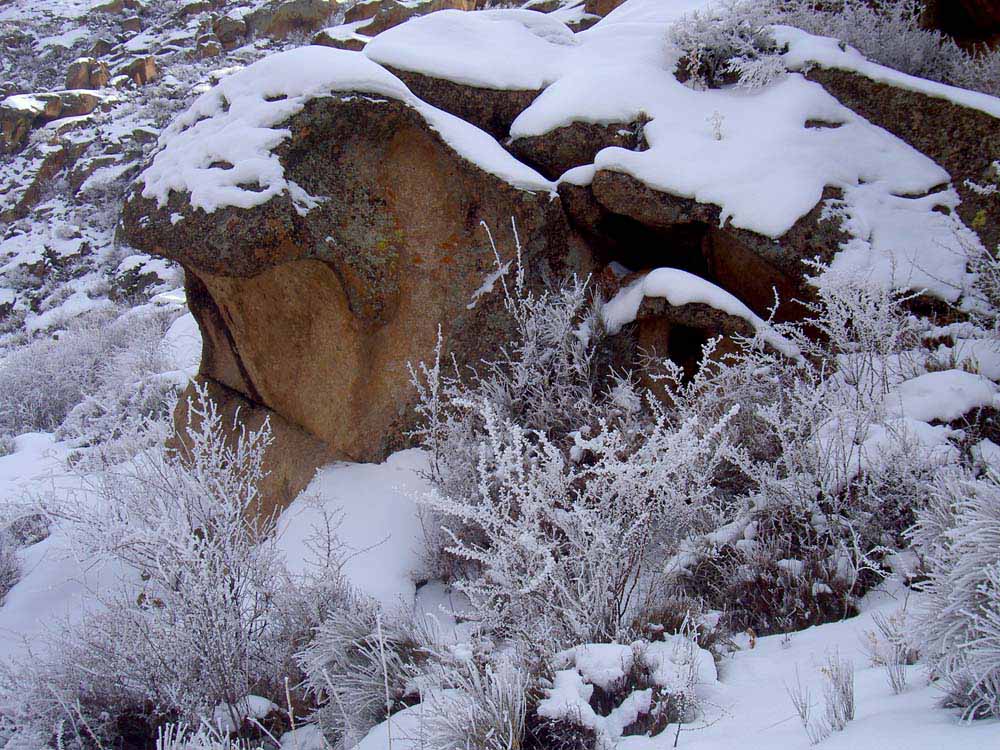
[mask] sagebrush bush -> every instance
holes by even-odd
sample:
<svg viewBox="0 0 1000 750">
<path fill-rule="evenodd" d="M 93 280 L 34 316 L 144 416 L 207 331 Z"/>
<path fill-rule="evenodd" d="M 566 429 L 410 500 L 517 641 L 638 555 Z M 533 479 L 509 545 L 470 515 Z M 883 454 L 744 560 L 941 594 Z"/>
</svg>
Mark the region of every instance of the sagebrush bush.
<svg viewBox="0 0 1000 750">
<path fill-rule="evenodd" d="M 433 457 L 433 490 L 424 498 L 444 574 L 452 576 L 457 589 L 468 596 L 483 625 L 516 640 L 538 655 L 575 643 L 613 639 L 621 635 L 656 584 L 656 561 L 693 530 L 713 528 L 718 519 L 712 483 L 726 449 L 720 434 L 731 413 L 711 420 L 673 416 L 624 375 L 604 374 L 595 366 L 607 341 L 585 285 L 577 282 L 537 295 L 525 289 L 521 274 L 512 289 L 503 288 L 516 334 L 498 362 L 487 363 L 466 380 L 444 375 L 438 362 L 422 369 L 420 413 L 428 420 L 419 434 Z"/>
<path fill-rule="evenodd" d="M 348 747 L 358 742 L 371 727 L 420 699 L 413 689 L 413 682 L 429 656 L 427 638 L 413 623 L 400 616 L 386 617 L 377 603 L 361 596 L 350 594 L 329 611 L 323 623 L 317 627 L 308 645 L 296 657 L 304 678 L 304 687 L 318 705 L 313 715 L 329 741 Z"/>
<path fill-rule="evenodd" d="M 921 652 L 929 664 L 933 676 L 941 680 L 947 693 L 946 704 L 960 708 L 965 719 L 1000 717 L 1000 477 L 991 472 L 982 477 L 956 471 L 947 474 L 934 484 L 931 503 L 920 511 L 912 535 L 916 549 L 923 556 L 928 578 L 921 586 L 928 598 L 917 613 L 917 629 Z"/>
<path fill-rule="evenodd" d="M 786 632 L 853 614 L 855 599 L 882 579 L 887 554 L 906 545 L 903 533 L 913 520 L 913 510 L 926 500 L 926 483 L 938 469 L 939 457 L 921 447 L 893 417 L 889 395 L 899 381 L 921 373 L 920 332 L 923 326 L 906 310 L 907 296 L 889 292 L 858 279 L 837 278 L 824 266 L 816 266 L 817 278 L 823 278 L 804 322 L 775 328 L 802 353 L 798 358 L 784 356 L 753 340 L 742 340 L 721 359 L 708 346 L 702 368 L 689 380 L 667 377 L 663 384 L 675 410 L 707 419 L 737 409 L 737 415 L 727 423 L 725 437 L 732 447 L 729 470 L 716 479 L 720 490 L 732 496 L 729 520 L 719 531 L 689 542 L 676 560 L 676 583 L 690 596 L 703 599 L 707 606 L 725 611 L 730 628 L 765 633 Z"/>
<path fill-rule="evenodd" d="M 165 413 L 166 395 L 173 388 L 150 377 L 162 370 L 161 342 L 172 317 L 171 313 L 158 311 L 151 313 L 110 314 L 94 320 L 78 322 L 49 338 L 37 339 L 0 356 L 0 433 L 17 434 L 30 431 L 54 431 L 72 416 L 65 428 L 66 435 L 86 442 L 114 435 L 122 418 L 139 415 L 152 416 Z"/>
<path fill-rule="evenodd" d="M 706 9 L 693 12 L 671 27 L 670 40 L 681 50 L 680 73 L 702 85 L 714 87 L 737 81 L 750 88 L 768 84 L 784 72 L 779 50 L 769 29 L 771 25 L 782 24 L 797 27 L 816 35 L 834 37 L 855 48 L 869 59 L 908 74 L 993 95 L 1000 93 L 1000 51 L 978 50 L 968 53 L 947 35 L 921 26 L 923 3 L 918 0 L 833 0 L 819 4 L 813 0 L 725 0 Z"/>
<path fill-rule="evenodd" d="M 344 598 L 344 586 L 335 565 L 312 578 L 291 577 L 274 543 L 275 518 L 262 514 L 258 486 L 263 474 L 262 461 L 270 436 L 267 424 L 256 432 L 240 431 L 234 439 L 205 391 L 198 390 L 189 405 L 190 418 L 182 450 L 162 448 L 167 426 L 159 423 L 156 441 L 144 433 L 134 437 L 143 449 L 131 452 L 129 460 L 84 480 L 85 490 L 45 506 L 50 515 L 66 528 L 81 558 L 119 571 L 118 579 L 95 592 L 96 606 L 78 621 L 53 634 L 41 650 L 8 673 L 2 694 L 4 717 L 34 729 L 55 734 L 60 741 L 74 739 L 68 728 L 85 725 L 87 741 L 116 741 L 133 734 L 145 739 L 162 721 L 181 721 L 196 726 L 219 715 L 238 730 L 244 721 L 237 707 L 251 694 L 284 704 L 286 678 L 298 683 L 294 654 L 307 642 L 321 615 Z"/>
</svg>

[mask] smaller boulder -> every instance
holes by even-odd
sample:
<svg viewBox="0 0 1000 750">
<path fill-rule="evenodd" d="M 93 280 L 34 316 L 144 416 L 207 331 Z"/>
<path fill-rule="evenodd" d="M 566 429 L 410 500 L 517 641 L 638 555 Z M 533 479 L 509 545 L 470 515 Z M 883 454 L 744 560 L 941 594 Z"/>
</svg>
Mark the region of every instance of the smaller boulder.
<svg viewBox="0 0 1000 750">
<path fill-rule="evenodd" d="M 114 42 L 103 38 L 98 38 L 93 44 L 89 52 L 89 56 L 93 58 L 99 58 L 110 54 L 115 46 Z"/>
<path fill-rule="evenodd" d="M 121 14 L 127 11 L 138 11 L 144 8 L 142 3 L 137 0 L 111 0 L 108 2 L 94 7 L 90 10 L 96 13 Z"/>
<path fill-rule="evenodd" d="M 159 73 L 154 56 L 148 56 L 146 57 L 138 58 L 132 61 L 118 70 L 116 74 L 127 76 L 131 81 L 137 85 L 145 85 L 158 77 Z"/>
<path fill-rule="evenodd" d="M 354 32 L 355 24 L 346 24 L 341 26 L 331 27 L 320 31 L 311 40 L 311 44 L 353 51 L 361 51 L 369 41 L 369 37 L 363 36 Z"/>
<path fill-rule="evenodd" d="M 137 16 L 132 16 L 124 19 L 122 22 L 122 26 L 123 30 L 136 33 L 142 31 L 143 27 L 142 20 Z"/>
<path fill-rule="evenodd" d="M 66 82 L 66 89 L 100 89 L 108 85 L 111 76 L 107 64 L 99 61 L 92 57 L 84 57 L 76 60 L 68 67 Z"/>
<path fill-rule="evenodd" d="M 198 41 L 195 51 L 195 57 L 198 59 L 204 59 L 217 56 L 221 54 L 223 50 L 221 43 L 216 39 L 207 39 Z"/>
<path fill-rule="evenodd" d="M 242 44 L 246 37 L 248 31 L 246 22 L 242 19 L 227 15 L 216 18 L 212 24 L 212 30 L 218 39 L 224 49 L 232 49 Z"/>
</svg>

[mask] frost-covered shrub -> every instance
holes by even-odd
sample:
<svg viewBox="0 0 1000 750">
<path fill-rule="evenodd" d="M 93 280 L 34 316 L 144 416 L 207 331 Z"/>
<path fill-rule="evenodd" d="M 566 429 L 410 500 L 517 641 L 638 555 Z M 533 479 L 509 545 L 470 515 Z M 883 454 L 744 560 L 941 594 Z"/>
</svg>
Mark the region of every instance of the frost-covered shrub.
<svg viewBox="0 0 1000 750">
<path fill-rule="evenodd" d="M 757 341 L 744 341 L 722 361 L 709 359 L 690 381 L 668 378 L 664 384 L 677 411 L 708 419 L 736 408 L 739 413 L 726 424 L 728 442 L 740 449 L 732 453 L 730 470 L 720 478 L 721 489 L 735 496 L 727 522 L 712 533 L 687 543 L 673 563 L 677 584 L 690 595 L 703 598 L 708 607 L 725 611 L 732 629 L 752 628 L 757 634 L 783 632 L 844 617 L 853 612 L 855 600 L 883 577 L 887 554 L 906 545 L 904 531 L 912 523 L 914 510 L 926 501 L 926 487 L 943 460 L 940 454 L 924 448 L 890 409 L 887 399 L 895 383 L 920 373 L 919 324 L 904 308 L 908 298 L 853 279 L 838 279 L 822 266 L 815 268 L 823 280 L 805 323 L 776 327 L 804 355 L 796 360 L 767 350 Z"/>
<path fill-rule="evenodd" d="M 425 715 L 425 728 L 430 746 L 438 750 L 519 750 L 524 740 L 531 677 L 511 659 L 502 657 L 493 664 L 478 665 L 473 661 L 467 661 L 448 670 L 444 675 L 439 689 L 430 693 L 428 710 Z"/>
<path fill-rule="evenodd" d="M 9 534 L 5 531 L 0 533 L 0 603 L 4 599 L 21 575 L 20 562 L 17 555 L 17 546 Z"/>
<path fill-rule="evenodd" d="M 920 23 L 925 4 L 919 0 L 837 0 L 825 3 L 818 9 L 812 0 L 780 0 L 772 4 L 772 22 L 792 25 L 818 35 L 834 37 L 857 49 L 870 60 L 918 77 L 977 90 L 993 95 L 1000 93 L 1000 52 L 983 50 L 972 53 L 966 52 L 948 36 L 938 31 L 924 28 Z"/>
<path fill-rule="evenodd" d="M 776 24 L 795 26 L 816 35 L 833 37 L 857 49 L 870 60 L 912 75 L 996 95 L 1000 92 L 1000 51 L 979 50 L 970 53 L 960 47 L 948 35 L 921 27 L 923 4 L 920 0 L 833 0 L 819 4 L 813 0 L 727 0 L 690 14 L 671 27 L 670 39 L 682 52 L 679 71 L 683 78 L 694 78 L 700 85 L 713 86 L 736 82 L 751 88 L 767 84 L 786 71 L 769 27 Z"/>
<path fill-rule="evenodd" d="M 540 721 L 534 732 L 544 740 L 543 747 L 564 746 L 580 737 L 580 730 L 593 733 L 593 740 L 588 746 L 602 748 L 613 747 L 626 736 L 656 736 L 674 724 L 679 735 L 681 725 L 695 722 L 701 713 L 703 690 L 716 682 L 717 672 L 713 657 L 684 635 L 676 635 L 657 642 L 636 641 L 630 644 L 609 643 L 580 645 L 556 655 L 552 660 L 553 676 L 543 684 L 542 697 L 534 711 Z"/>
<path fill-rule="evenodd" d="M 966 474 L 952 472 L 936 484 L 930 505 L 920 511 L 913 535 L 914 546 L 924 557 L 928 579 L 922 586 L 928 598 L 917 614 L 917 629 L 922 653 L 935 676 L 942 681 L 947 692 L 946 704 L 961 708 L 964 718 L 1000 717 L 1000 478 L 991 473 L 979 478 Z"/>
<path fill-rule="evenodd" d="M 385 617 L 377 603 L 356 595 L 348 595 L 331 610 L 325 620 L 315 631 L 310 643 L 296 658 L 305 678 L 304 687 L 318 705 L 314 715 L 328 740 L 350 747 L 361 739 L 371 727 L 416 701 L 412 682 L 429 655 L 419 630 L 401 617 Z"/>
<path fill-rule="evenodd" d="M 520 274 L 513 290 L 504 290 L 515 330 L 509 350 L 464 380 L 441 373 L 440 360 L 422 370 L 420 410 L 427 420 L 419 435 L 433 456 L 433 489 L 423 500 L 431 515 L 426 526 L 437 534 L 442 570 L 454 577 L 456 588 L 468 596 L 482 624 L 542 654 L 570 643 L 614 639 L 624 631 L 655 587 L 656 564 L 690 532 L 713 527 L 718 515 L 712 483 L 726 449 L 720 434 L 730 414 L 711 420 L 670 416 L 661 404 L 641 391 L 627 377 L 600 374 L 599 362 L 607 342 L 584 285 L 577 282 L 537 295 L 525 290 Z"/>
<path fill-rule="evenodd" d="M 203 390 L 190 403 L 191 422 L 182 454 L 158 447 L 135 451 L 129 460 L 98 475 L 83 492 L 47 509 L 69 527 L 81 554 L 121 574 L 97 590 L 94 609 L 53 637 L 40 652 L 16 667 L 2 693 L 3 712 L 7 719 L 55 733 L 62 722 L 85 723 L 94 741 L 106 741 L 130 732 L 143 736 L 164 719 L 192 724 L 218 720 L 238 729 L 244 720 L 238 708 L 251 694 L 284 704 L 286 678 L 298 683 L 294 654 L 307 640 L 319 614 L 343 599 L 343 586 L 335 566 L 313 580 L 289 575 L 274 543 L 274 518 L 261 515 L 259 489 L 264 451 L 270 439 L 268 426 L 230 440 L 221 415 Z M 135 439 L 148 446 L 147 435 Z"/>
<path fill-rule="evenodd" d="M 0 430 L 15 434 L 27 431 L 54 431 L 70 417 L 65 436 L 79 437 L 85 440 L 102 439 L 115 433 L 118 422 L 127 414 L 153 416 L 164 413 L 167 393 L 173 390 L 169 385 L 157 383 L 152 376 L 161 370 L 161 341 L 172 317 L 169 312 L 133 313 L 74 324 L 50 338 L 37 339 L 0 357 Z"/>
<path fill-rule="evenodd" d="M 694 11 L 673 25 L 669 33 L 669 40 L 682 52 L 677 74 L 684 80 L 693 80 L 701 87 L 715 87 L 736 81 L 748 88 L 756 88 L 766 85 L 784 73 L 785 68 L 780 56 L 781 51 L 768 27 L 772 20 L 767 12 L 768 3 L 760 4 L 743 0 L 724 0 L 705 9 Z"/>
</svg>

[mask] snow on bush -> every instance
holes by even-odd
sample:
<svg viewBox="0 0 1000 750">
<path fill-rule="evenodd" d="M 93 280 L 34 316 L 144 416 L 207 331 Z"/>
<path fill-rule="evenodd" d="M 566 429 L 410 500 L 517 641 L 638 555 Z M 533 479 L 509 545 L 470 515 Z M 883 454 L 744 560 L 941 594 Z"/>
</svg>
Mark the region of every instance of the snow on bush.
<svg viewBox="0 0 1000 750">
<path fill-rule="evenodd" d="M 313 715 L 328 740 L 349 747 L 356 743 L 374 726 L 417 700 L 412 682 L 421 672 L 420 666 L 427 661 L 426 640 L 414 625 L 400 616 L 385 617 L 376 602 L 356 595 L 347 595 L 328 615 L 315 631 L 309 645 L 295 657 L 305 678 L 304 687 L 319 706 Z"/>
<path fill-rule="evenodd" d="M 926 29 L 920 24 L 925 4 L 920 0 L 844 0 L 824 4 L 820 11 L 811 0 L 778 1 L 773 22 L 791 25 L 818 35 L 834 37 L 855 48 L 871 60 L 908 74 L 993 95 L 1000 95 L 1000 52 L 983 49 L 970 54 L 958 46 L 952 38 L 938 31 Z"/>
<path fill-rule="evenodd" d="M 980 50 L 970 53 L 960 47 L 948 35 L 921 27 L 920 20 L 924 9 L 922 0 L 835 0 L 819 4 L 811 0 L 725 0 L 689 14 L 670 29 L 670 41 L 681 50 L 680 73 L 700 85 L 714 87 L 736 81 L 749 89 L 767 85 L 785 72 L 780 49 L 769 29 L 774 24 L 794 26 L 816 35 L 834 37 L 855 48 L 872 61 L 912 75 L 993 95 L 1000 95 L 1000 51 Z"/>
<path fill-rule="evenodd" d="M 113 435 L 120 420 L 129 415 L 164 415 L 173 384 L 165 384 L 151 377 L 162 370 L 160 344 L 173 315 L 170 311 L 137 311 L 125 314 L 113 313 L 88 322 L 78 322 L 49 338 L 39 338 L 0 356 L 0 433 L 17 434 L 30 431 L 53 431 L 63 425 L 66 436 L 80 438 L 85 442 Z"/>
<path fill-rule="evenodd" d="M 854 611 L 854 601 L 885 575 L 887 554 L 906 545 L 903 533 L 912 522 L 914 509 L 926 501 L 926 485 L 944 462 L 955 459 L 944 434 L 901 413 L 900 384 L 923 372 L 925 357 L 919 349 L 921 324 L 906 311 L 907 297 L 852 278 L 837 278 L 820 265 L 815 270 L 824 280 L 806 322 L 776 328 L 805 355 L 795 360 L 767 349 L 761 341 L 741 340 L 734 352 L 718 361 L 709 346 L 704 367 L 690 380 L 668 377 L 664 384 L 677 411 L 706 420 L 738 408 L 736 416 L 727 423 L 726 441 L 739 448 L 732 453 L 731 471 L 719 480 L 721 490 L 731 494 L 730 515 L 714 532 L 686 542 L 672 563 L 677 585 L 691 596 L 703 598 L 708 607 L 727 611 L 728 626 L 738 630 L 752 628 L 757 634 L 783 632 L 844 617 Z"/>
<path fill-rule="evenodd" d="M 115 583 L 94 591 L 95 605 L 79 622 L 54 633 L 31 657 L 7 674 L 1 697 L 6 720 L 69 740 L 104 743 L 130 731 L 144 737 L 163 720 L 217 724 L 239 731 L 246 715 L 241 707 L 250 695 L 285 703 L 285 679 L 298 683 L 294 655 L 328 607 L 343 599 L 343 586 L 335 566 L 310 579 L 289 576 L 276 549 L 273 518 L 261 513 L 259 489 L 264 452 L 271 438 L 268 427 L 230 439 L 221 415 L 202 389 L 192 399 L 184 449 L 173 451 L 161 447 L 167 427 L 160 423 L 155 440 L 145 433 L 133 437 L 139 446 L 128 461 L 104 471 L 65 501 L 46 507 L 53 519 L 71 526 L 81 559 L 119 571 Z"/>
<path fill-rule="evenodd" d="M 611 748 L 626 735 L 642 734 L 656 736 L 672 724 L 679 725 L 695 721 L 699 714 L 702 690 L 718 680 L 713 655 L 698 647 L 688 636 L 675 635 L 656 642 L 638 641 L 629 645 L 614 643 L 583 644 L 558 654 L 553 661 L 557 669 L 536 708 L 536 713 L 543 721 L 542 728 L 550 742 L 572 728 L 583 729 L 592 734 L 596 748 Z"/>
<path fill-rule="evenodd" d="M 979 478 L 966 473 L 952 472 L 935 483 L 930 504 L 918 513 L 918 521 L 912 533 L 915 546 L 924 558 L 928 579 L 922 586 L 928 596 L 917 617 L 921 651 L 930 666 L 932 675 L 941 680 L 947 692 L 946 704 L 960 708 L 965 719 L 1000 717 L 1000 477 L 991 472 Z"/>
<path fill-rule="evenodd" d="M 485 363 L 466 380 L 442 372 L 440 358 L 417 379 L 425 425 L 418 434 L 432 454 L 434 488 L 422 501 L 430 513 L 431 544 L 439 547 L 440 568 L 470 600 L 483 627 L 512 638 L 537 655 L 555 652 L 572 643 L 618 639 L 657 586 L 656 561 L 693 531 L 712 528 L 717 518 L 712 481 L 726 452 L 721 433 L 731 413 L 707 421 L 695 416 L 672 419 L 662 404 L 610 368 L 607 337 L 584 284 L 574 280 L 559 289 L 536 293 L 527 289 L 519 270 L 512 289 L 503 281 L 506 304 L 516 333 L 498 361 Z"/>
<path fill-rule="evenodd" d="M 446 670 L 440 676 L 440 688 L 430 693 L 428 710 L 426 714 L 426 730 L 430 746 L 438 750 L 514 750 L 521 747 L 525 732 L 529 697 L 531 690 L 531 677 L 514 660 L 501 656 L 495 663 L 482 665 L 470 660 Z"/>
<path fill-rule="evenodd" d="M 671 27 L 668 39 L 682 52 L 678 71 L 684 80 L 692 79 L 700 87 L 717 87 L 735 80 L 747 88 L 758 88 L 767 84 L 786 72 L 780 56 L 781 51 L 768 27 L 772 20 L 766 11 L 768 6 L 741 0 L 725 0 L 692 13 Z"/>
</svg>

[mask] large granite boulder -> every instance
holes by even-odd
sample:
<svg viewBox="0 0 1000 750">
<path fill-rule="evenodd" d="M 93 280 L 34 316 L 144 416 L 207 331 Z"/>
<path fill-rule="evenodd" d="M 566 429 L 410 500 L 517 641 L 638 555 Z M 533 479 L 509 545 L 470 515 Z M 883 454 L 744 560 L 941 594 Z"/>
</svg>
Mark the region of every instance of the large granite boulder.
<svg viewBox="0 0 1000 750">
<path fill-rule="evenodd" d="M 591 272 L 591 257 L 571 230 L 558 202 L 549 191 L 518 188 L 458 153 L 426 120 L 413 103 L 359 92 L 316 97 L 282 125 L 291 133 L 274 149 L 287 180 L 315 200 L 308 209 L 286 192 L 251 207 L 220 206 L 210 213 L 190 206 L 190 195 L 172 190 L 163 206 L 137 189 L 124 209 L 124 236 L 134 246 L 181 263 L 186 270 L 189 304 L 204 334 L 201 374 L 295 423 L 341 457 L 375 461 L 405 442 L 414 398 L 407 364 L 431 358 L 441 331 L 445 350 L 466 365 L 488 356 L 508 337 L 508 324 L 496 294 L 484 294 L 498 261 L 483 225 L 492 229 L 503 262 L 515 254 L 512 220 L 520 234 L 523 260 L 536 284 L 544 273 Z M 310 54 L 351 55 L 334 49 L 312 48 Z M 220 169 L 240 169 L 243 165 L 219 164 Z"/>
</svg>

